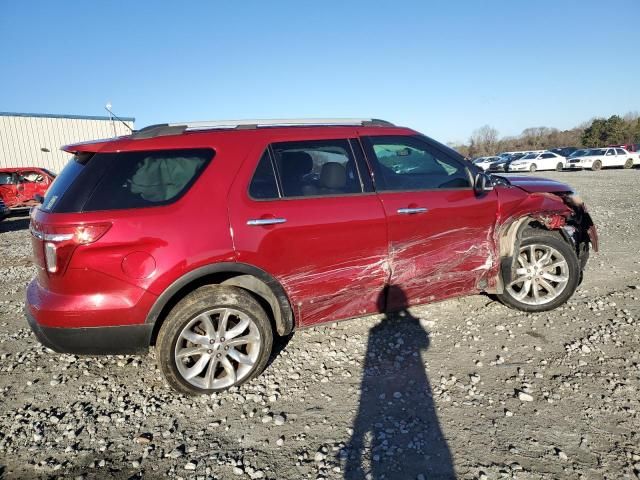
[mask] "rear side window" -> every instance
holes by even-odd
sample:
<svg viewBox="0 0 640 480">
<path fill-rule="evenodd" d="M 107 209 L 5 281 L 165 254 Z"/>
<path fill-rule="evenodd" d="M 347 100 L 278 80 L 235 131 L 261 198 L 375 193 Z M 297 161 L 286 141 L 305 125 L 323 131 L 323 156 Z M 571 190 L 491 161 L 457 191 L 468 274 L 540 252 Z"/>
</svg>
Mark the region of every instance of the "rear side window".
<svg viewBox="0 0 640 480">
<path fill-rule="evenodd" d="M 9 185 L 14 184 L 16 183 L 14 177 L 12 173 L 0 172 L 0 185 Z"/>
<path fill-rule="evenodd" d="M 277 183 L 270 155 L 268 150 L 265 150 L 260 160 L 253 177 L 250 185 L 249 192 L 250 196 L 255 199 L 274 199 L 279 197 Z"/>
<path fill-rule="evenodd" d="M 44 202 L 44 209 L 54 212 L 73 212 L 140 208 L 164 205 L 174 202 L 184 194 L 196 180 L 213 156 L 213 151 L 209 149 L 185 149 L 179 150 L 147 151 L 112 153 L 97 153 L 88 159 L 74 158 L 55 180 Z"/>
<path fill-rule="evenodd" d="M 276 167 L 279 174 L 284 197 L 305 197 L 338 195 L 362 193 L 362 187 L 357 166 L 348 140 L 344 139 L 324 140 L 276 143 L 272 145 Z"/>
</svg>

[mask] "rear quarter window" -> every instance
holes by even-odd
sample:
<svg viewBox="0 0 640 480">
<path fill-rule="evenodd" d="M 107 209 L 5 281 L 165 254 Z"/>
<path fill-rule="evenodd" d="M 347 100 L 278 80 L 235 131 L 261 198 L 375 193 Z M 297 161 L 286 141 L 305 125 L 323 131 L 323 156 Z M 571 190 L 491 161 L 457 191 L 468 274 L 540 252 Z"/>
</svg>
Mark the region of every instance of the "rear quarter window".
<svg viewBox="0 0 640 480">
<path fill-rule="evenodd" d="M 179 150 L 145 151 L 112 153 L 98 153 L 83 162 L 81 158 L 74 158 L 55 180 L 43 203 L 44 209 L 54 212 L 73 212 L 143 208 L 169 204 L 179 199 L 193 184 L 213 157 L 214 153 L 212 149 L 183 149 Z"/>
</svg>

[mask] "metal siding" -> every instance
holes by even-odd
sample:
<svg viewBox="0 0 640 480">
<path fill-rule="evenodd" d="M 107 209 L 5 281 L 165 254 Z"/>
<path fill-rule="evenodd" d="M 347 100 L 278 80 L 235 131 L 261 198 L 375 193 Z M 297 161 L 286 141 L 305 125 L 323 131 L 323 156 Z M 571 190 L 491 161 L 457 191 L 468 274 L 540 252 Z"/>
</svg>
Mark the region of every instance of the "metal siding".
<svg viewBox="0 0 640 480">
<path fill-rule="evenodd" d="M 33 116 L 2 114 L 0 118 L 0 167 L 16 167 L 31 166 L 46 168 L 58 173 L 72 156 L 60 150 L 63 145 L 80 142 L 113 137 L 113 127 L 111 121 L 99 119 L 45 116 Z M 115 120 L 116 135 L 126 135 L 130 133 L 128 129 L 119 122 Z M 49 153 L 40 151 L 42 147 L 50 149 Z M 133 121 L 126 121 L 128 125 L 134 128 Z"/>
</svg>

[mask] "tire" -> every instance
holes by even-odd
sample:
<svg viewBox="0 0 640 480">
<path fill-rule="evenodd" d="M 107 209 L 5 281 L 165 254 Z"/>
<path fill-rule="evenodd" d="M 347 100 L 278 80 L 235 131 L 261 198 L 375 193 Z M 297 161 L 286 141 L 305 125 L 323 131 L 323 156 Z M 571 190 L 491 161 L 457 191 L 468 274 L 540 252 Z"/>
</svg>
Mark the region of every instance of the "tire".
<svg viewBox="0 0 640 480">
<path fill-rule="evenodd" d="M 273 330 L 267 314 L 258 301 L 246 291 L 238 287 L 215 285 L 206 285 L 188 294 L 170 311 L 160 330 L 156 343 L 156 353 L 159 366 L 168 384 L 177 391 L 188 395 L 209 394 L 243 384 L 261 373 L 267 365 L 273 344 Z M 184 355 L 182 359 L 176 357 L 179 352 Z"/>
<path fill-rule="evenodd" d="M 505 290 L 497 296 L 500 301 L 511 308 L 527 312 L 538 312 L 552 310 L 565 303 L 574 293 L 581 280 L 582 269 L 575 250 L 559 233 L 540 229 L 527 229 L 523 233 L 518 256 L 516 263 L 517 269 L 507 267 L 508 271 L 503 270 L 502 275 Z M 532 275 L 528 276 L 527 264 L 530 264 L 531 252 L 533 248 L 535 260 L 542 261 L 549 251 L 547 268 L 542 270 L 538 268 L 537 273 L 530 266 Z M 524 280 L 518 283 L 518 278 Z M 550 291 L 546 286 L 552 287 Z"/>
<path fill-rule="evenodd" d="M 537 165 L 536 164 L 532 164 L 529 169 L 530 172 L 532 173 L 536 172 L 537 168 Z"/>
<path fill-rule="evenodd" d="M 556 171 L 560 172 L 563 171 L 564 167 L 563 163 L 559 162 L 556 167 Z"/>
<path fill-rule="evenodd" d="M 632 158 L 628 158 L 625 163 L 624 166 L 625 169 L 631 169 L 633 166 L 633 160 Z"/>
<path fill-rule="evenodd" d="M 591 170 L 594 171 L 598 171 L 602 169 L 602 163 L 600 160 L 596 160 L 592 165 Z"/>
</svg>

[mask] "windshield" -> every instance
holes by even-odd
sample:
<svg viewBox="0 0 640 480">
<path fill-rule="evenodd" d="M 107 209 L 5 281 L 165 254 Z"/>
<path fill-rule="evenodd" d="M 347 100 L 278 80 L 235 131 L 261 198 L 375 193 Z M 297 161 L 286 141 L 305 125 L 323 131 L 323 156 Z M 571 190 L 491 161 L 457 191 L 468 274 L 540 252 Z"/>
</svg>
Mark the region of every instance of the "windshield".
<svg viewBox="0 0 640 480">
<path fill-rule="evenodd" d="M 588 150 L 585 154 L 585 156 L 598 156 L 606 154 L 604 149 L 590 149 L 592 150 Z"/>
<path fill-rule="evenodd" d="M 584 155 L 588 150 L 584 149 L 579 149 L 569 155 L 569 157 L 576 157 Z"/>
<path fill-rule="evenodd" d="M 524 160 L 535 159 L 538 155 L 539 154 L 531 153 L 522 157 L 521 160 Z"/>
</svg>

